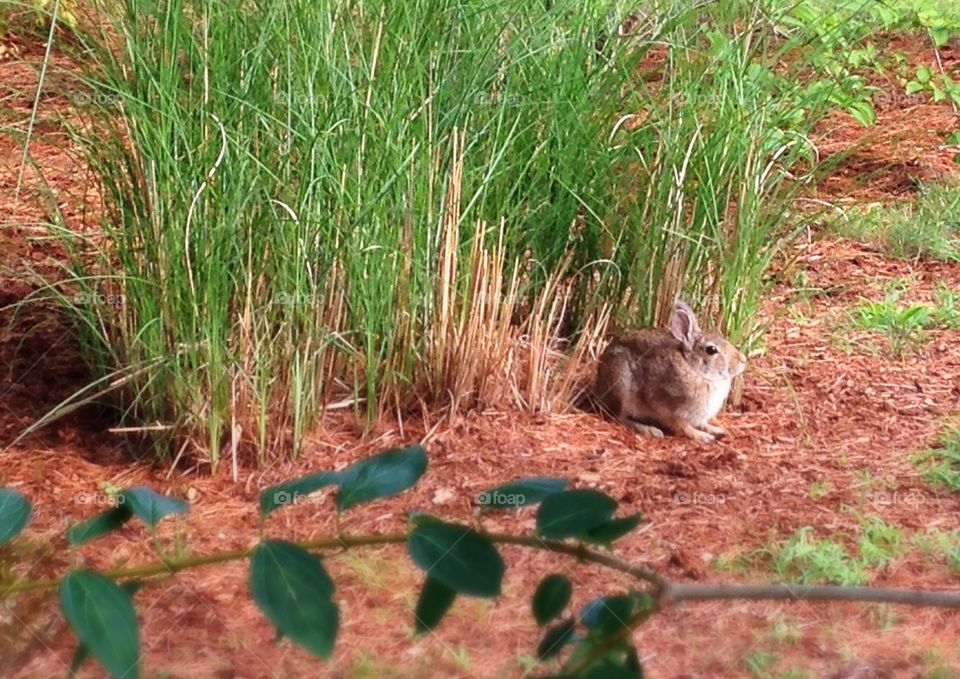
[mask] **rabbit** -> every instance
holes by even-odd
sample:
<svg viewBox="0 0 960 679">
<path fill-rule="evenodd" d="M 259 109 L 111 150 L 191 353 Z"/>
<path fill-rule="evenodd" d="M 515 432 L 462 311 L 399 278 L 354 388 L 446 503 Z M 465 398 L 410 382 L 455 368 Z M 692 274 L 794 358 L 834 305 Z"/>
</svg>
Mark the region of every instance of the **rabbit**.
<svg viewBox="0 0 960 679">
<path fill-rule="evenodd" d="M 746 357 L 719 333 L 702 332 L 691 306 L 679 300 L 673 308 L 668 328 L 646 328 L 628 334 L 611 342 L 600 356 L 594 394 L 604 411 L 647 436 L 664 437 L 664 430 L 708 444 L 727 432 L 713 422 L 728 396 L 733 378 L 743 373 L 746 366 Z"/>
</svg>

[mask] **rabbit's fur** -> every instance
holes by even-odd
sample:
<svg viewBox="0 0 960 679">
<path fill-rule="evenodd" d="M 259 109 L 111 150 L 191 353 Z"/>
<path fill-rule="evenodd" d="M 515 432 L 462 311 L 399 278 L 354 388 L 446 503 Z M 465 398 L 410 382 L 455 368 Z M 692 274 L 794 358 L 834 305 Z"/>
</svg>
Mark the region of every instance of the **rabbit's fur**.
<svg viewBox="0 0 960 679">
<path fill-rule="evenodd" d="M 677 302 L 672 311 L 669 328 L 649 328 L 633 332 L 611 342 L 600 357 L 594 394 L 609 414 L 644 434 L 660 437 L 667 431 L 707 443 L 726 433 L 724 429 L 712 422 L 727 398 L 733 378 L 745 371 L 746 357 L 719 333 L 701 331 L 693 310 L 685 302 Z"/>
</svg>

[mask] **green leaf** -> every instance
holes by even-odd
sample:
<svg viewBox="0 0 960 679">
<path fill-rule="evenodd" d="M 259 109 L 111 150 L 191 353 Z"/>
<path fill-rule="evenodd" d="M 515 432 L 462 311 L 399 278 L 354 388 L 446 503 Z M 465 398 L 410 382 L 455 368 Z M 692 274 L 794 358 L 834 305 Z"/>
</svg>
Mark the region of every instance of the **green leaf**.
<svg viewBox="0 0 960 679">
<path fill-rule="evenodd" d="M 643 674 L 641 669 L 633 667 L 625 661 L 616 661 L 609 659 L 603 659 L 592 665 L 582 675 L 582 679 L 643 679 Z"/>
<path fill-rule="evenodd" d="M 448 587 L 440 581 L 428 575 L 421 591 L 415 612 L 415 633 L 419 634 L 433 630 L 442 619 L 454 601 L 457 594 L 456 590 Z"/>
<path fill-rule="evenodd" d="M 633 615 L 635 600 L 631 595 L 617 595 L 600 597 L 589 602 L 581 609 L 580 620 L 589 630 L 598 632 L 601 636 L 608 636 L 622 631 Z"/>
<path fill-rule="evenodd" d="M 427 512 L 413 511 L 408 516 L 409 521 L 415 526 L 431 523 L 443 523 L 442 519 L 434 515 Z"/>
<path fill-rule="evenodd" d="M 933 102 L 938 103 L 944 101 L 947 97 L 946 92 L 936 84 L 931 84 L 932 89 L 933 93 Z"/>
<path fill-rule="evenodd" d="M 334 585 L 319 559 L 295 544 L 278 540 L 269 540 L 258 546 L 251 557 L 249 586 L 253 597 L 259 608 L 281 633 L 318 657 L 327 658 L 332 652 L 338 629 L 338 609 L 332 598 Z"/>
<path fill-rule="evenodd" d="M 160 520 L 167 515 L 184 513 L 189 510 L 189 504 L 179 499 L 160 494 L 145 486 L 136 486 L 122 491 L 119 496 L 132 513 L 139 518 L 152 530 Z"/>
<path fill-rule="evenodd" d="M 876 121 L 876 114 L 874 108 L 869 102 L 863 101 L 853 101 L 846 107 L 851 116 L 862 126 L 872 126 Z"/>
<path fill-rule="evenodd" d="M 297 479 L 270 486 L 262 491 L 259 498 L 259 509 L 261 516 L 265 516 L 280 507 L 298 503 L 307 496 L 323 487 L 335 484 L 339 481 L 339 472 L 325 471 L 304 476 Z"/>
<path fill-rule="evenodd" d="M 73 570 L 62 580 L 59 590 L 62 612 L 79 639 L 114 677 L 126 679 L 135 679 L 139 674 L 140 645 L 138 623 L 130 592 L 118 586 L 110 579 L 100 574 L 86 570 Z"/>
<path fill-rule="evenodd" d="M 500 594 L 502 580 L 505 568 L 503 560 L 489 539 L 467 527 L 447 523 L 438 522 L 424 524 L 415 528 L 407 540 L 408 551 L 414 562 L 429 575 L 457 592 L 482 597 L 494 597 Z"/>
<path fill-rule="evenodd" d="M 931 70 L 927 67 L 919 67 L 916 71 L 916 79 L 918 82 L 926 84 L 931 80 L 932 74 Z"/>
<path fill-rule="evenodd" d="M 355 463 L 341 472 L 339 482 L 340 486 L 337 502 L 338 509 L 342 511 L 356 504 L 392 495 L 403 491 L 415 484 L 425 471 L 427 466 L 427 457 L 424 448 L 420 446 L 414 446 L 404 449 L 393 449 Z"/>
<path fill-rule="evenodd" d="M 97 538 L 118 529 L 132 517 L 131 509 L 126 504 L 122 504 L 98 514 L 68 530 L 67 538 L 70 545 L 76 546 Z"/>
<path fill-rule="evenodd" d="M 925 89 L 925 85 L 917 81 L 913 80 L 914 81 L 909 81 L 906 85 L 906 92 L 908 95 L 916 93 L 921 91 Z"/>
<path fill-rule="evenodd" d="M 548 496 L 560 492 L 566 487 L 568 480 L 563 478 L 549 477 L 527 477 L 486 490 L 477 495 L 477 504 L 488 508 L 515 508 L 538 503 Z"/>
<path fill-rule="evenodd" d="M 24 495 L 14 488 L 0 488 L 0 545 L 7 543 L 21 533 L 28 522 L 32 512 L 30 503 Z"/>
<path fill-rule="evenodd" d="M 588 530 L 583 539 L 588 542 L 605 545 L 609 545 L 616 540 L 634 530 L 640 523 L 643 517 L 638 513 L 629 516 L 612 519 L 596 527 Z"/>
<path fill-rule="evenodd" d="M 535 591 L 532 602 L 533 614 L 538 624 L 543 625 L 550 620 L 560 615 L 570 600 L 572 592 L 572 585 L 566 576 L 559 574 L 552 574 L 542 580 Z"/>
<path fill-rule="evenodd" d="M 617 507 L 617 502 L 603 493 L 593 490 L 572 490 L 550 495 L 542 502 L 537 514 L 537 532 L 543 537 L 556 539 L 578 536 L 608 521 Z"/>
<path fill-rule="evenodd" d="M 934 27 L 930 29 L 930 34 L 934 45 L 938 48 L 943 47 L 949 41 L 950 35 L 950 30 L 946 27 Z"/>
<path fill-rule="evenodd" d="M 89 656 L 90 650 L 88 646 L 81 641 L 78 645 L 76 649 L 68 669 L 68 678 L 72 679 L 81 666 Z M 120 585 L 120 588 L 132 597 L 144 584 L 139 581 L 130 581 Z"/>
<path fill-rule="evenodd" d="M 544 636 L 538 645 L 537 652 L 537 657 L 541 660 L 547 660 L 557 655 L 572 638 L 576 623 L 572 620 L 567 620 L 548 629 Z"/>
</svg>

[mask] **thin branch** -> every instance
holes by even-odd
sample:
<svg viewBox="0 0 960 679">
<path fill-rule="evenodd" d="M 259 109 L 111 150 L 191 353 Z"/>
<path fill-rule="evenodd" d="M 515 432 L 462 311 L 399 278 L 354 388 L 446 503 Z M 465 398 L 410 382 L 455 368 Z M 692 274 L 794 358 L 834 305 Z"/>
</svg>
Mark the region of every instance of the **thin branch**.
<svg viewBox="0 0 960 679">
<path fill-rule="evenodd" d="M 484 533 L 495 544 L 508 544 L 568 555 L 580 561 L 592 563 L 629 575 L 654 587 L 651 593 L 659 609 L 682 601 L 741 600 L 832 601 L 850 601 L 866 603 L 883 603 L 960 609 L 960 592 L 928 592 L 916 590 L 822 585 L 769 584 L 763 585 L 674 583 L 649 568 L 588 547 L 584 544 L 547 540 L 534 536 L 493 533 Z M 162 560 L 152 563 L 107 571 L 103 574 L 114 579 L 146 578 L 169 575 L 185 569 L 249 558 L 252 549 L 239 549 L 204 555 Z M 407 533 L 392 534 L 348 536 L 344 535 L 294 543 L 307 551 L 330 550 L 347 550 L 359 547 L 406 543 Z M 59 586 L 60 578 L 40 580 L 24 580 L 0 583 L 0 599 L 22 592 L 53 589 Z"/>
<path fill-rule="evenodd" d="M 866 603 L 880 603 L 953 608 L 960 608 L 960 592 L 934 592 L 904 589 L 818 585 L 777 584 L 757 585 L 723 584 L 718 585 L 670 583 L 660 600 L 664 606 L 683 601 L 738 600 L 778 600 L 811 602 L 816 601 L 852 601 Z"/>
</svg>

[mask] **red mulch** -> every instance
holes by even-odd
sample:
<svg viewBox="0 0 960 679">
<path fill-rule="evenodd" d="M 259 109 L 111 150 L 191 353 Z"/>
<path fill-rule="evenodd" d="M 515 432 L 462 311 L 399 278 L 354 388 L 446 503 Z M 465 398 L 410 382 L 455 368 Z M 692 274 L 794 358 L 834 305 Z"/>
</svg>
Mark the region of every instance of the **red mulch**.
<svg viewBox="0 0 960 679">
<path fill-rule="evenodd" d="M 408 511 L 419 509 L 466 521 L 474 519 L 472 499 L 481 489 L 529 473 L 569 476 L 576 486 L 601 488 L 621 501 L 621 512 L 642 511 L 648 522 L 618 543 L 617 554 L 652 566 L 673 578 L 716 582 L 744 577 L 716 571 L 712 561 L 787 538 L 804 525 L 851 545 L 865 517 L 878 516 L 911 534 L 959 528 L 960 496 L 934 490 L 922 478 L 910 456 L 933 442 L 945 419 L 960 410 L 960 331 L 935 331 L 931 340 L 900 360 L 867 349 L 868 336 L 850 330 L 842 315 L 861 296 L 879 298 L 883 280 L 914 274 L 910 299 L 927 300 L 939 280 L 960 290 L 960 269 L 939 263 L 890 261 L 860 244 L 829 238 L 798 244 L 796 264 L 824 294 L 805 301 L 782 284 L 764 305 L 769 326 L 763 355 L 751 359 L 742 405 L 722 415 L 730 436 L 710 447 L 679 439 L 650 440 L 588 414 L 532 416 L 516 412 L 471 413 L 429 436 L 429 472 L 410 493 L 351 509 L 336 527 L 330 497 L 276 512 L 266 523 L 266 534 L 299 540 L 341 532 L 400 531 Z M 524 673 L 520 659 L 532 656 L 539 634 L 529 612 L 529 598 L 539 576 L 557 568 L 574 578 L 576 606 L 593 596 L 630 585 L 625 578 L 547 554 L 504 548 L 508 568 L 503 598 L 495 602 L 461 598 L 436 633 L 411 642 L 412 612 L 422 578 L 399 546 L 328 556 L 341 607 L 342 629 L 333 660 L 321 663 L 288 642 L 274 643 L 274 632 L 249 599 L 243 562 L 183 572 L 137 594 L 147 674 L 174 677 L 514 677 Z M 385 447 L 417 441 L 435 423 L 382 422 L 364 443 L 348 416 L 332 417 L 310 438 L 302 458 L 260 470 L 245 468 L 236 484 L 225 469 L 216 475 L 185 474 L 132 462 L 101 419 L 81 411 L 0 455 L 0 483 L 16 487 L 32 499 L 36 510 L 25 539 L 16 543 L 33 577 L 53 576 L 74 565 L 102 568 L 154 560 L 145 532 L 138 524 L 70 553 L 62 537 L 65 526 L 103 509 L 101 483 L 126 486 L 143 483 L 191 500 L 191 514 L 161 523 L 158 547 L 200 553 L 253 546 L 258 539 L 257 494 L 263 486 L 310 471 L 338 467 Z M 839 604 L 714 603 L 685 605 L 658 616 L 634 635 L 651 678 L 750 677 L 744 660 L 759 650 L 778 654 L 777 669 L 806 668 L 815 677 L 921 677 L 932 668 L 931 653 L 960 668 L 960 613 Z M 857 152 L 820 189 L 825 200 L 896 198 L 909 190 L 906 178 L 956 172 L 951 153 L 936 142 L 957 125 L 947 105 L 907 104 L 882 109 L 878 127 L 866 131 L 838 115 L 819 147 L 826 155 L 863 140 Z M 10 309 L 0 311 L 0 355 L 0 444 L 9 441 L 39 415 L 83 383 L 85 374 L 67 326 L 40 306 L 14 317 Z M 76 640 L 54 614 L 57 601 L 24 596 L 0 616 L 1 677 L 28 677 L 65 675 Z M 15 226 L 0 228 L 0 264 L 17 271 L 55 272 L 59 255 L 32 225 L 43 219 L 37 178 L 28 172 L 24 200 L 12 203 L 20 147 L 0 135 L 0 210 Z M 39 138 L 30 149 L 74 219 L 88 202 L 83 172 L 61 140 Z M 873 585 L 957 590 L 959 577 L 944 564 L 913 548 L 874 576 Z M 492 530 L 530 531 L 533 510 L 491 515 L 485 525 Z M 24 298 L 31 288 L 0 268 L 0 307 Z M 796 631 L 792 640 L 776 640 L 770 627 L 780 620 Z M 8 84 L 20 65 L 0 62 L 0 81 Z M 104 676 L 95 664 L 88 662 L 80 677 Z M 809 496 L 814 483 L 827 484 L 817 500 Z"/>
</svg>

